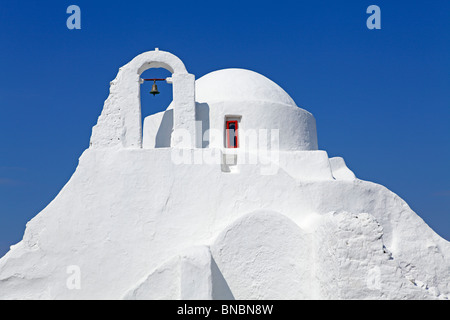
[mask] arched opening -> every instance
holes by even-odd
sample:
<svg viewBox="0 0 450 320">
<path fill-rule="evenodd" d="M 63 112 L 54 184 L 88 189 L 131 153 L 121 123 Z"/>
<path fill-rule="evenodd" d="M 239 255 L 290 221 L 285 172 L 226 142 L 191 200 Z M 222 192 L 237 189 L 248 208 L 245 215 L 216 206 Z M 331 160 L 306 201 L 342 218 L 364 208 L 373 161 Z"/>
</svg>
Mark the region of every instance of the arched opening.
<svg viewBox="0 0 450 320">
<path fill-rule="evenodd" d="M 196 131 L 195 122 L 195 76 L 188 73 L 182 61 L 171 53 L 157 49 L 142 53 L 120 69 L 117 76 L 110 84 L 110 93 L 104 105 L 102 113 L 93 129 L 90 147 L 95 148 L 103 148 L 119 146 L 123 148 L 142 148 L 143 132 L 143 120 L 147 114 L 151 114 L 155 111 L 164 110 L 172 100 L 173 102 L 173 130 L 187 132 L 189 136 L 187 140 L 177 136 L 171 138 L 171 146 L 179 148 L 192 148 L 195 144 Z M 159 71 L 163 73 L 158 76 L 167 78 L 168 72 L 171 76 L 172 90 L 164 89 L 167 94 L 165 101 L 156 102 L 152 107 L 147 107 L 149 100 L 146 96 L 147 83 L 141 91 L 142 76 L 147 69 L 163 68 L 167 71 L 162 70 L 149 72 L 153 77 L 157 76 Z M 161 83 L 161 90 L 166 85 Z M 141 95 L 144 100 L 141 102 Z M 172 98 L 169 96 L 173 92 Z"/>
<path fill-rule="evenodd" d="M 155 95 L 150 93 L 154 81 L 144 81 L 140 86 L 141 111 L 142 121 L 148 116 L 160 112 L 165 111 L 172 101 L 173 99 L 173 89 L 172 84 L 170 84 L 165 81 L 157 81 L 155 82 L 160 93 Z M 140 76 L 141 79 L 165 79 L 172 76 L 172 73 L 167 70 L 163 68 L 151 68 L 143 72 Z"/>
<path fill-rule="evenodd" d="M 162 148 L 171 146 L 171 134 L 173 126 L 173 110 L 167 111 L 166 110 L 173 100 L 173 86 L 171 81 L 163 80 L 172 76 L 172 73 L 164 67 L 155 67 L 145 70 L 140 76 L 141 81 L 140 89 L 142 132 L 142 148 Z M 157 94 L 151 92 L 156 89 Z M 156 88 L 152 87 L 156 84 Z"/>
</svg>

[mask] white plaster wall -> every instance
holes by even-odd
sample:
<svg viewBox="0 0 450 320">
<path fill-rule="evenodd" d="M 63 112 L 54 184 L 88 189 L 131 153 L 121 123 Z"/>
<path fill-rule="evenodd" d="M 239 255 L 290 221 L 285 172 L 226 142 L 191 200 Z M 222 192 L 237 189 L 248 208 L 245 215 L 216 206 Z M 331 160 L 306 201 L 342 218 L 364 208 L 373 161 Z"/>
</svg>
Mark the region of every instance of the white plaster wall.
<svg viewBox="0 0 450 320">
<path fill-rule="evenodd" d="M 123 299 L 128 300 L 165 300 L 170 299 L 199 300 L 212 299 L 213 289 L 213 280 L 211 264 L 212 260 L 211 254 L 209 248 L 205 246 L 191 247 L 183 253 L 172 258 L 159 266 L 135 286 L 125 293 Z"/>
<path fill-rule="evenodd" d="M 225 101 L 227 102 L 196 103 L 197 138 L 196 147 L 221 148 L 226 147 L 225 138 L 225 116 L 238 116 L 239 122 L 239 148 L 248 151 L 260 149 L 287 151 L 318 150 L 318 146 L 315 120 L 312 114 L 298 107 L 263 101 Z M 144 118 L 144 148 L 154 148 L 157 134 L 170 138 L 173 129 L 173 121 L 162 120 L 164 113 L 160 113 Z M 165 112 L 165 117 L 171 119 L 172 105 Z"/>
<path fill-rule="evenodd" d="M 279 166 L 290 176 L 300 181 L 330 180 L 334 179 L 333 178 L 327 152 L 320 150 L 314 151 L 290 151 L 292 152 L 282 151 L 279 154 Z"/>
<path fill-rule="evenodd" d="M 260 148 L 287 150 L 318 150 L 316 123 L 312 114 L 298 107 L 263 101 L 227 101 L 225 102 L 197 103 L 196 111 L 198 124 L 197 137 L 202 140 L 196 144 L 200 147 L 219 148 L 225 148 L 225 116 L 239 116 L 239 135 L 240 149 L 252 150 Z M 146 118 L 144 122 L 144 132 L 145 148 L 154 147 L 154 137 L 160 128 L 157 124 L 161 117 L 152 115 Z M 165 123 L 160 125 L 164 132 L 171 132 Z M 171 104 L 167 111 L 173 110 Z M 252 140 L 255 136 L 257 140 Z"/>
<path fill-rule="evenodd" d="M 240 116 L 239 127 L 239 136 L 240 148 L 249 149 L 256 149 L 250 141 L 253 134 L 257 134 L 258 139 L 267 137 L 267 143 L 260 143 L 259 139 L 257 148 L 263 148 L 285 150 L 318 150 L 315 119 L 309 112 L 297 107 L 279 104 L 280 103 L 261 101 L 226 101 L 224 102 L 214 102 L 208 103 L 210 118 L 210 130 L 216 130 L 224 135 L 225 131 L 225 117 L 229 115 L 235 115 Z M 217 139 L 209 142 L 209 147 L 225 147 L 224 140 Z M 272 136 L 272 130 L 275 130 L 278 136 Z"/>
<path fill-rule="evenodd" d="M 331 212 L 323 216 L 314 227 L 314 242 L 315 260 L 319 262 L 314 270 L 315 276 L 319 280 L 315 285 L 315 290 L 320 297 L 328 299 L 432 299 L 436 297 L 436 292 L 432 292 L 435 288 L 424 289 L 416 285 L 407 274 L 406 270 L 400 267 L 396 258 L 384 244 L 384 230 L 372 214 L 364 213 L 351 213 L 343 211 L 339 212 Z"/>
<path fill-rule="evenodd" d="M 170 147 L 171 145 L 173 126 L 173 109 L 154 114 L 145 118 L 143 128 L 143 148 L 149 149 L 152 148 Z"/>
<path fill-rule="evenodd" d="M 385 279 L 397 283 L 404 277 L 421 294 L 409 293 L 408 297 L 442 298 L 449 295 L 450 244 L 435 233 L 396 195 L 380 185 L 359 180 L 299 180 L 282 169 L 273 175 L 262 175 L 258 165 L 242 166 L 238 174 L 223 173 L 219 164 L 174 164 L 171 148 L 130 150 L 90 149 L 83 154 L 75 174 L 52 202 L 38 215 L 28 223 L 23 240 L 0 260 L 0 298 L 69 299 L 119 299 L 165 261 L 184 253 L 189 247 L 214 244 L 218 236 L 236 221 L 249 213 L 262 209 L 278 212 L 290 220 L 307 234 L 315 234 L 321 221 L 332 211 L 370 214 L 382 228 L 383 244 L 391 254 L 396 268 L 386 267 Z M 236 240 L 230 239 L 230 250 L 247 252 L 251 243 L 256 244 L 256 234 L 270 230 L 257 223 L 253 235 L 250 221 L 242 235 L 241 248 Z M 81 271 L 81 290 L 71 290 L 65 285 L 68 278 L 67 266 L 78 265 Z M 315 285 L 318 298 L 326 298 L 333 294 L 324 286 L 320 285 L 327 274 L 318 272 Z M 342 254 L 333 267 L 339 269 L 343 262 L 348 263 L 347 255 L 331 240 L 324 250 L 338 250 Z M 233 295 L 249 297 L 253 291 L 230 285 Z M 330 268 L 326 258 L 314 260 L 317 270 Z M 352 239 L 358 228 L 351 226 L 339 239 Z M 345 291 L 364 290 L 347 285 L 344 279 L 335 285 Z M 378 237 L 368 232 L 364 238 L 368 243 L 378 247 Z M 331 225 L 318 234 L 317 244 L 324 243 L 324 236 L 334 223 L 331 219 Z M 296 268 L 307 268 L 310 257 L 299 258 Z M 357 258 L 363 263 L 370 260 L 373 252 L 369 250 Z M 388 295 L 389 286 L 382 286 L 380 290 L 368 296 Z M 259 297 L 270 297 L 270 293 L 261 284 Z M 253 277 L 262 284 L 269 279 L 255 273 Z M 226 281 L 233 283 L 234 276 L 222 270 Z M 277 219 L 266 216 L 264 224 L 277 223 Z M 283 226 L 274 236 L 281 242 Z M 316 245 L 309 253 L 317 255 L 319 249 Z M 378 258 L 371 260 L 375 266 Z M 244 243 L 248 234 L 249 244 Z M 226 241 L 219 242 L 226 248 Z M 352 296 L 348 292 L 341 297 Z"/>
<path fill-rule="evenodd" d="M 148 116 L 144 119 L 143 130 L 143 145 L 142 143 L 143 148 L 147 149 L 151 148 L 155 148 L 156 144 L 156 138 L 159 130 L 164 128 L 161 125 L 162 119 L 164 115 L 165 112 L 161 112 Z M 171 132 L 172 128 L 170 128 Z"/>
<path fill-rule="evenodd" d="M 343 158 L 341 157 L 334 157 L 329 159 L 332 171 L 333 177 L 338 180 L 352 180 L 356 179 L 356 177 L 354 173 L 348 168 Z"/>
<path fill-rule="evenodd" d="M 214 258 L 236 299 L 269 299 L 273 300 L 286 299 L 314 299 L 314 293 L 310 286 L 314 282 L 313 275 L 313 267 L 312 242 L 310 236 L 291 220 L 282 215 L 275 212 L 263 211 L 257 211 L 242 217 L 225 228 L 217 238 L 211 248 Z"/>
</svg>

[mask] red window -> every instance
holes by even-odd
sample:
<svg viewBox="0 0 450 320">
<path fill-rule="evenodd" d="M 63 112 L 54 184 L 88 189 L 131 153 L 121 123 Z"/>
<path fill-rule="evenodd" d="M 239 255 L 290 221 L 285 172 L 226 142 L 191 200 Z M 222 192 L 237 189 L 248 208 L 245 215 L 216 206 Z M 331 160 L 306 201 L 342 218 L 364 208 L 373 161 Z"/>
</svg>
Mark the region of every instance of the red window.
<svg viewBox="0 0 450 320">
<path fill-rule="evenodd" d="M 226 127 L 227 143 L 227 147 L 230 148 L 238 148 L 238 121 L 236 120 L 229 120 L 231 121 L 226 121 Z"/>
</svg>

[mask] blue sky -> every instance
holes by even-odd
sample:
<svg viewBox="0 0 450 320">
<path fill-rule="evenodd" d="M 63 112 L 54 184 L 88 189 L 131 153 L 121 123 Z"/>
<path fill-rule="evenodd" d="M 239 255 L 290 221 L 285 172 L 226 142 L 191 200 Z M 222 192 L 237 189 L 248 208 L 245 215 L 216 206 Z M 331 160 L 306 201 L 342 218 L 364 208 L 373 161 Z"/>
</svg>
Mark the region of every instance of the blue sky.
<svg viewBox="0 0 450 320">
<path fill-rule="evenodd" d="M 74 172 L 80 155 L 88 146 L 92 127 L 96 122 L 108 93 L 110 81 L 114 79 L 119 68 L 138 54 L 156 48 L 172 52 L 183 60 L 189 72 L 199 77 L 214 70 L 233 67 L 250 69 L 265 75 L 283 87 L 300 106 L 313 113 L 317 122 L 319 147 L 331 156 L 342 156 L 358 178 L 382 184 L 399 195 L 441 236 L 450 240 L 450 0 L 423 1 L 311 1 L 125 1 L 121 2 L 93 1 L 43 1 L 28 3 L 4 0 L 0 5 L 0 59 L 2 63 L 0 86 L 0 256 L 22 238 L 26 223 L 52 200 Z M 154 97 L 143 94 L 143 115 L 165 110 L 171 98 L 171 92 L 161 87 L 161 95 Z M 68 30 L 66 7 L 76 3 L 81 9 L 81 30 Z M 381 8 L 381 30 L 368 30 L 366 8 L 373 3 Z M 168 72 L 152 69 L 145 72 L 144 77 L 166 77 Z"/>
</svg>

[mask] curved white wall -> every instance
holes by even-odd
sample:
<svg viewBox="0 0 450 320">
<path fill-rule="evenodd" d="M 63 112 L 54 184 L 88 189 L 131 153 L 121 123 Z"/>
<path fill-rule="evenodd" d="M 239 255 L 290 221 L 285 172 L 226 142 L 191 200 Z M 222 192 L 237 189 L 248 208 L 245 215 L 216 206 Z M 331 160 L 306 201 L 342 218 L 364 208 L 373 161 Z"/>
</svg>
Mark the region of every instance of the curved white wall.
<svg viewBox="0 0 450 320">
<path fill-rule="evenodd" d="M 225 148 L 225 120 L 227 116 L 239 118 L 239 147 L 246 150 L 263 149 L 278 149 L 282 151 L 295 150 L 318 150 L 317 132 L 315 119 L 311 113 L 297 107 L 265 101 L 225 101 L 227 102 L 196 103 L 197 139 L 197 147 Z M 171 147 L 169 143 L 161 143 L 161 141 L 171 141 L 170 137 L 173 127 L 172 110 L 170 107 L 167 111 L 146 117 L 144 123 L 143 148 Z"/>
<path fill-rule="evenodd" d="M 318 150 L 315 118 L 310 113 L 297 107 L 266 101 L 227 101 L 221 102 L 204 103 L 202 110 L 197 109 L 199 114 L 209 111 L 209 129 L 211 133 L 217 132 L 225 136 L 225 119 L 227 116 L 240 118 L 238 130 L 239 138 L 239 147 L 248 150 L 265 148 L 272 149 L 278 148 L 280 150 Z M 225 146 L 224 139 L 213 139 L 213 137 L 208 137 L 208 133 L 203 133 L 203 140 L 210 140 L 209 147 L 214 147 L 221 148 Z M 255 147 L 255 134 L 257 140 L 257 144 Z"/>
</svg>

